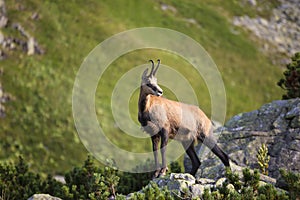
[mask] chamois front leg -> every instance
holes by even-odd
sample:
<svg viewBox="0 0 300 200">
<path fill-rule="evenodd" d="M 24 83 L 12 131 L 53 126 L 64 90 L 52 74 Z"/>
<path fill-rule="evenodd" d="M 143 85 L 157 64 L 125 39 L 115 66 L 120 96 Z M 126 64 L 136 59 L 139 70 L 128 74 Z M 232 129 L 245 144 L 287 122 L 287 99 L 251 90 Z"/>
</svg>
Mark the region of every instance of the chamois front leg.
<svg viewBox="0 0 300 200">
<path fill-rule="evenodd" d="M 160 139 L 160 135 L 158 134 L 154 134 L 156 135 L 151 136 L 152 144 L 152 148 L 154 156 L 155 168 L 156 168 L 155 172 L 153 176 L 153 178 L 155 178 L 159 177 L 161 169 L 158 159 L 158 147 Z"/>
<path fill-rule="evenodd" d="M 163 128 L 160 132 L 161 136 L 161 147 L 160 151 L 161 149 L 162 163 L 162 168 L 161 168 L 159 176 L 165 176 L 168 170 L 167 165 L 166 154 L 166 150 L 169 137 L 168 134 L 167 130 Z"/>
</svg>

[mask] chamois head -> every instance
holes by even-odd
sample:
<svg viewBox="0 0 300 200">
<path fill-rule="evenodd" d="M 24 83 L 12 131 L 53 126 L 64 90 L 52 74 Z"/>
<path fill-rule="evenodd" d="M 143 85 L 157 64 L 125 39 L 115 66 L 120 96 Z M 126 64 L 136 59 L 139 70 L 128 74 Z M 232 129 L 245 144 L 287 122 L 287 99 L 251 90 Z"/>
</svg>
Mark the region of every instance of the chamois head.
<svg viewBox="0 0 300 200">
<path fill-rule="evenodd" d="M 157 68 L 154 68 L 154 64 L 153 60 L 150 60 L 150 61 L 152 64 L 151 71 L 149 75 L 147 75 L 148 71 L 148 67 L 143 73 L 142 78 L 142 82 L 141 86 L 145 94 L 150 94 L 158 96 L 160 96 L 163 94 L 163 90 L 159 87 L 157 83 L 157 79 L 155 76 L 156 73 L 158 69 L 160 62 L 160 61 L 158 58 L 158 63 L 156 67 Z"/>
</svg>

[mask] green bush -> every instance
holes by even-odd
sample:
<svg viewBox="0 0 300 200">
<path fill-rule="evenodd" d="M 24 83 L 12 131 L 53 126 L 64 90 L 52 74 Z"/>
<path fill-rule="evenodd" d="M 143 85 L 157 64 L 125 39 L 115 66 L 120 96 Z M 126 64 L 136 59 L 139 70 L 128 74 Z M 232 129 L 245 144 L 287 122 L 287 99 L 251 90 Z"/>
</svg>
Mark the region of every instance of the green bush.
<svg viewBox="0 0 300 200">
<path fill-rule="evenodd" d="M 117 174 L 117 170 L 113 167 L 103 167 L 105 168 L 96 167 L 93 160 L 91 156 L 89 156 L 82 167 L 76 167 L 70 172 L 65 175 L 66 184 L 63 188 L 64 192 L 63 195 L 63 199 L 93 199 L 91 200 L 98 199 L 106 199 L 111 196 L 115 196 L 116 194 L 115 188 L 118 184 L 119 178 Z M 112 162 L 108 160 L 108 165 L 112 166 Z"/>
<path fill-rule="evenodd" d="M 49 176 L 46 180 L 42 180 L 41 175 L 33 173 L 28 171 L 28 166 L 25 162 L 22 157 L 19 157 L 19 162 L 15 165 L 11 163 L 3 164 L 0 165 L 0 199 L 8 199 L 15 200 L 26 199 L 36 193 L 54 193 L 59 194 L 62 184 L 53 179 Z"/>
<path fill-rule="evenodd" d="M 135 200 L 142 200 L 146 199 L 153 200 L 170 200 L 175 199 L 171 192 L 166 188 L 159 188 L 156 183 L 152 182 L 150 182 L 150 184 L 143 188 L 141 192 L 136 192 L 131 194 L 130 199 Z"/>
<path fill-rule="evenodd" d="M 289 192 L 289 195 L 291 199 L 300 199 L 300 174 L 296 174 L 291 172 L 287 172 L 286 170 L 281 169 L 280 172 L 283 179 L 286 185 L 285 189 Z"/>
<path fill-rule="evenodd" d="M 173 173 L 181 173 L 182 172 L 181 167 L 179 163 L 180 162 L 175 161 L 173 162 L 171 162 L 170 167 L 170 171 Z"/>
<path fill-rule="evenodd" d="M 118 192 L 122 193 L 123 194 L 128 194 L 132 192 L 138 191 L 140 190 L 149 183 L 152 178 L 154 172 L 150 170 L 154 168 L 154 164 L 152 161 L 148 160 L 146 162 L 140 165 L 135 167 L 136 168 L 132 170 L 135 171 L 147 171 L 144 173 L 135 173 L 125 172 L 119 173 L 120 179 L 120 183 L 118 186 Z"/>
<path fill-rule="evenodd" d="M 286 91 L 286 95 L 285 93 L 282 97 L 284 99 L 288 99 L 300 97 L 300 52 L 298 52 L 291 58 L 292 62 L 286 65 L 287 68 L 285 72 L 283 73 L 285 77 L 281 79 L 280 80 L 277 84 Z"/>
<path fill-rule="evenodd" d="M 123 195 L 117 195 L 117 193 L 129 194 L 129 193 L 141 190 L 144 187 L 143 191 L 145 191 L 144 197 L 148 195 L 156 195 L 160 192 L 157 185 L 155 188 L 153 182 L 151 187 L 146 187 L 152 178 L 153 172 L 143 173 L 139 173 L 119 172 L 114 166 L 113 161 L 107 160 L 107 167 L 98 167 L 96 166 L 92 157 L 90 155 L 81 167 L 75 167 L 70 171 L 65 174 L 66 185 L 54 180 L 50 174 L 43 180 L 40 175 L 29 171 L 28 166 L 22 157 L 19 157 L 19 161 L 15 166 L 13 163 L 3 164 L 0 165 L 0 199 L 26 199 L 37 193 L 45 193 L 68 200 L 77 199 L 106 199 L 112 196 L 116 196 L 120 199 L 122 199 Z M 137 171 L 149 171 L 152 167 L 153 163 L 148 159 L 144 164 L 135 167 Z M 172 163 L 171 168 L 179 172 L 180 168 L 179 163 Z M 163 189 L 160 195 L 164 195 L 167 194 L 165 189 Z M 140 197 L 140 194 L 134 194 L 134 198 Z"/>
<path fill-rule="evenodd" d="M 252 172 L 247 168 L 243 170 L 243 181 L 240 180 L 238 174 L 232 173 L 228 168 L 226 171 L 226 176 L 227 180 L 223 184 L 222 186 L 216 188 L 212 191 L 206 190 L 203 195 L 203 199 L 214 200 L 226 200 L 228 199 L 237 200 L 241 199 L 246 200 L 259 199 L 261 200 L 266 199 L 270 200 L 271 199 L 278 199 L 282 200 L 289 199 L 285 192 L 279 192 L 273 185 L 269 184 L 259 186 L 260 175 L 257 169 Z M 228 186 L 231 184 L 233 188 Z"/>
<path fill-rule="evenodd" d="M 146 159 L 145 163 L 140 164 L 142 165 L 137 166 L 132 170 L 135 171 L 145 171 L 145 173 L 131 173 L 127 172 L 119 173 L 120 178 L 120 182 L 117 188 L 118 192 L 124 194 L 128 194 L 132 192 L 139 191 L 151 181 L 154 173 L 155 172 L 150 170 L 154 169 L 154 162 Z M 176 173 L 180 173 L 181 172 L 181 168 L 179 163 L 177 162 L 172 162 L 170 165 L 170 172 Z"/>
<path fill-rule="evenodd" d="M 67 200 L 80 199 L 87 199 L 94 200 L 107 199 L 113 196 L 120 200 L 126 199 L 125 194 L 131 193 L 130 199 L 136 200 L 143 199 L 190 199 L 189 193 L 176 193 L 176 191 L 170 191 L 166 188 L 159 188 L 155 183 L 150 181 L 152 173 L 134 174 L 120 172 L 114 167 L 114 163 L 108 160 L 107 167 L 102 167 L 96 166 L 90 155 L 81 167 L 76 167 L 65 175 L 66 184 L 63 184 L 53 179 L 49 174 L 47 178 L 43 178 L 37 173 L 30 172 L 27 165 L 21 156 L 15 165 L 11 163 L 4 164 L 0 164 L 0 199 L 26 199 L 37 193 L 47 193 Z M 226 174 L 226 180 L 223 185 L 210 190 L 206 189 L 201 199 L 213 200 L 234 199 L 256 199 L 260 200 L 275 199 L 300 199 L 300 175 L 281 170 L 282 177 L 286 184 L 285 189 L 289 192 L 280 191 L 270 184 L 260 185 L 259 183 L 260 175 L 257 169 L 252 172 L 248 169 L 244 169 L 242 179 L 236 174 L 227 169 Z M 178 163 L 174 163 L 170 166 L 171 170 L 180 170 Z M 143 164 L 137 167 L 147 168 L 152 163 L 148 160 Z M 129 184 L 132 180 L 135 184 Z"/>
</svg>

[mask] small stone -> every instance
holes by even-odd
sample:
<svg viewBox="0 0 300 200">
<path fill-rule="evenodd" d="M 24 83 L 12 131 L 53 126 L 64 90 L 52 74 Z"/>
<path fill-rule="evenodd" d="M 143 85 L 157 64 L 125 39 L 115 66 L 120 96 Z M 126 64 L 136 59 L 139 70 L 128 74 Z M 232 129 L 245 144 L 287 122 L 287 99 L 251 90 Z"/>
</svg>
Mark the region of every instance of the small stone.
<svg viewBox="0 0 300 200">
<path fill-rule="evenodd" d="M 35 52 L 35 46 L 34 48 L 35 42 L 33 37 L 31 37 L 28 39 L 27 46 L 27 55 L 33 55 Z"/>
<path fill-rule="evenodd" d="M 35 194 L 31 197 L 27 199 L 30 200 L 63 200 L 57 197 L 54 197 L 48 194 Z"/>
<path fill-rule="evenodd" d="M 248 3 L 252 6 L 256 6 L 257 4 L 256 0 L 248 0 Z"/>
<path fill-rule="evenodd" d="M 4 16 L 0 16 L 0 28 L 2 28 L 6 26 L 8 21 L 8 19 Z"/>
<path fill-rule="evenodd" d="M 197 181 L 198 183 L 203 185 L 208 184 L 213 184 L 216 182 L 212 179 L 202 178 L 201 178 L 197 179 Z"/>
<path fill-rule="evenodd" d="M 235 190 L 234 186 L 232 184 L 228 184 L 226 187 L 230 192 L 234 192 Z"/>
<path fill-rule="evenodd" d="M 219 179 L 218 179 L 215 184 L 216 186 L 217 187 L 221 187 L 226 180 L 226 178 L 224 177 Z"/>
<path fill-rule="evenodd" d="M 31 16 L 31 19 L 34 20 L 38 20 L 39 19 L 39 15 L 38 12 L 34 12 Z"/>
<path fill-rule="evenodd" d="M 259 188 L 260 187 L 267 185 L 268 184 L 263 181 L 259 181 L 258 186 L 259 184 Z"/>
<path fill-rule="evenodd" d="M 170 180 L 177 180 L 179 179 L 184 180 L 195 183 L 195 179 L 191 174 L 185 173 L 171 173 L 170 178 Z"/>
<path fill-rule="evenodd" d="M 192 197 L 193 198 L 198 197 L 202 195 L 204 193 L 204 189 L 206 189 L 201 185 L 197 185 L 199 184 L 191 186 L 190 191 L 191 189 Z"/>
<path fill-rule="evenodd" d="M 0 44 L 2 44 L 5 38 L 4 37 L 3 33 L 0 31 Z"/>
<path fill-rule="evenodd" d="M 263 18 L 258 18 L 258 22 L 262 25 L 267 27 L 269 24 L 267 20 Z"/>
</svg>

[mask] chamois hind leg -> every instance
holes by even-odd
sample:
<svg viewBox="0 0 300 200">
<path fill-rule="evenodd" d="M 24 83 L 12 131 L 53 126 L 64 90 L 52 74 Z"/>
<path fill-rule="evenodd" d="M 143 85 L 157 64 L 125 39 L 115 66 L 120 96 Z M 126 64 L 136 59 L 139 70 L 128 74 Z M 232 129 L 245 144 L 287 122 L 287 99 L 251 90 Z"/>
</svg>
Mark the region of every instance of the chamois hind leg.
<svg viewBox="0 0 300 200">
<path fill-rule="evenodd" d="M 220 158 L 223 163 L 226 167 L 230 167 L 229 160 L 229 158 L 227 154 L 216 144 L 215 145 L 211 150 L 216 156 Z"/>
<path fill-rule="evenodd" d="M 190 142 L 192 141 L 183 141 L 182 144 L 185 149 L 187 154 L 190 158 L 192 163 L 192 169 L 190 173 L 191 175 L 195 176 L 196 173 L 198 169 L 201 164 L 201 163 L 196 153 L 194 146 L 194 141 Z"/>
<path fill-rule="evenodd" d="M 160 135 L 158 134 L 154 134 L 156 135 L 151 136 L 152 144 L 152 148 L 154 157 L 155 167 L 156 168 L 155 172 L 153 176 L 153 178 L 155 178 L 159 176 L 161 170 L 160 165 L 158 159 L 158 147 L 160 139 Z"/>
<path fill-rule="evenodd" d="M 213 135 L 213 133 L 211 129 L 209 133 L 205 136 L 202 134 L 201 133 L 199 138 L 198 136 L 198 140 L 200 141 L 208 147 L 222 162 L 226 167 L 230 167 L 229 160 L 229 158 L 227 154 L 218 146 L 216 141 Z"/>
</svg>

